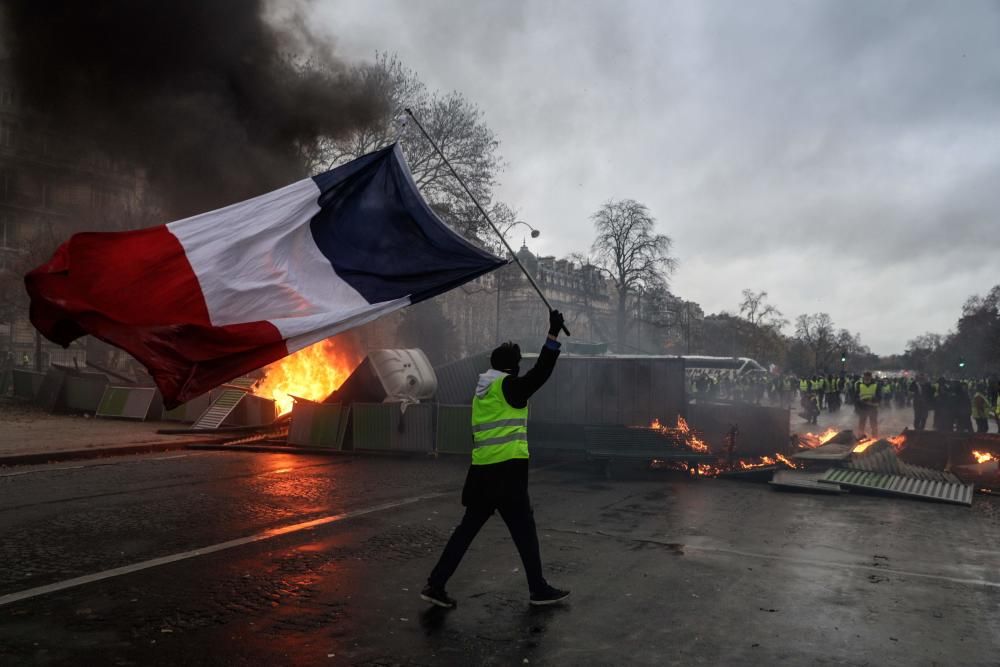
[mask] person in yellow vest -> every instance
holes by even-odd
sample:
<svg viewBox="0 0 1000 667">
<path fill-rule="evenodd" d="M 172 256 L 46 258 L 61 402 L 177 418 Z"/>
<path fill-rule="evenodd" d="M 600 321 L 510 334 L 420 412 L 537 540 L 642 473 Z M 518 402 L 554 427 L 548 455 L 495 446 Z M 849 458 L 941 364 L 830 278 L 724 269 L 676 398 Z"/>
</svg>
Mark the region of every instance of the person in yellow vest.
<svg viewBox="0 0 1000 667">
<path fill-rule="evenodd" d="M 994 407 L 994 414 L 998 429 L 998 433 L 1000 433 L 1000 393 L 997 394 L 995 409 Z"/>
<path fill-rule="evenodd" d="M 857 397 L 856 408 L 859 416 L 858 433 L 866 433 L 872 437 L 878 437 L 878 408 L 880 399 L 878 382 L 874 380 L 871 371 L 865 371 L 862 380 L 858 382 L 856 393 Z M 866 420 L 871 431 L 865 431 Z"/>
<path fill-rule="evenodd" d="M 987 433 L 989 430 L 989 419 L 990 407 L 988 399 L 986 397 L 986 388 L 982 385 L 978 385 L 972 400 L 972 417 L 975 421 L 977 433 Z"/>
<path fill-rule="evenodd" d="M 460 524 L 456 527 L 421 593 L 421 599 L 441 607 L 454 608 L 457 602 L 445 592 L 445 586 L 483 525 L 497 511 L 505 523 L 520 555 L 528 582 L 531 605 L 550 605 L 566 599 L 570 593 L 551 586 L 543 577 L 538 537 L 528 492 L 529 462 L 528 435 L 528 399 L 547 381 L 555 366 L 560 346 L 557 338 L 564 321 L 560 311 L 550 312 L 548 337 L 533 368 L 519 377 L 520 349 L 515 343 L 506 343 L 492 351 L 490 362 L 491 369 L 480 375 L 472 405 L 473 450 L 472 461 L 462 493 L 462 504 L 467 508 Z"/>
<path fill-rule="evenodd" d="M 819 375 L 815 374 L 810 382 L 810 391 L 817 397 L 817 404 L 820 409 L 823 405 L 824 388 L 825 382 Z"/>
</svg>

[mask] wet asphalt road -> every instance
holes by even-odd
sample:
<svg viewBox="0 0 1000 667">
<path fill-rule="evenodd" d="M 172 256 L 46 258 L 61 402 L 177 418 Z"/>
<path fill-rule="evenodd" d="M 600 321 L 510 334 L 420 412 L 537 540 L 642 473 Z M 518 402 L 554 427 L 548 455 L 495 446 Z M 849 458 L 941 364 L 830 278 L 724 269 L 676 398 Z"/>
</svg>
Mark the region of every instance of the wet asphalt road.
<svg viewBox="0 0 1000 667">
<path fill-rule="evenodd" d="M 416 594 L 459 515 L 458 494 L 466 469 L 461 461 L 219 452 L 176 453 L 0 470 L 0 597 L 23 592 L 32 597 L 0 605 L 0 664 L 200 665 L 649 664 L 732 664 L 983 665 L 1000 663 L 1000 546 L 1000 500 L 979 497 L 973 509 L 862 496 L 834 497 L 776 493 L 765 486 L 715 480 L 691 480 L 663 470 L 606 480 L 585 466 L 549 466 L 533 471 L 532 489 L 547 575 L 554 584 L 574 589 L 570 605 L 531 610 L 517 555 L 498 518 L 485 528 L 448 589 L 460 602 L 455 611 L 428 609 Z M 46 587 L 100 572 L 103 577 L 59 591 Z M 272 536 L 265 532 L 312 520 L 320 525 Z M 113 570 L 153 559 L 163 563 L 130 573 Z M 254 535 L 262 539 L 225 544 Z"/>
</svg>

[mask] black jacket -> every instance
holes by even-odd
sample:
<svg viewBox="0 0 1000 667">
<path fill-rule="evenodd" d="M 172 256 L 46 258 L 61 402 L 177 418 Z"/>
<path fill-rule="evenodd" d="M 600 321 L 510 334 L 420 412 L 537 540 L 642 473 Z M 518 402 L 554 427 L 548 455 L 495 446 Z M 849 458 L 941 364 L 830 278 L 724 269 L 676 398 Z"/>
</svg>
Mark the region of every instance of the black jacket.
<svg viewBox="0 0 1000 667">
<path fill-rule="evenodd" d="M 510 405 L 515 408 L 524 408 L 532 395 L 541 388 L 551 375 L 560 352 L 547 344 L 541 350 L 534 366 L 528 371 L 522 375 L 517 376 L 509 375 L 503 379 L 502 390 L 505 398 Z"/>
</svg>

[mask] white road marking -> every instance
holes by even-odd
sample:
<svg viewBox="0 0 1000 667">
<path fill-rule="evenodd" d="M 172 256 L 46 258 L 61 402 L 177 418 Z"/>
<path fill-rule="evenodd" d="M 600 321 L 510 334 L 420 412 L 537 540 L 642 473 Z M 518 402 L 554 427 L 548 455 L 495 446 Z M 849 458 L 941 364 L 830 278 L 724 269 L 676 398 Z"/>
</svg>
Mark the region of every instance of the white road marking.
<svg viewBox="0 0 1000 667">
<path fill-rule="evenodd" d="M 443 496 L 449 494 L 443 492 L 412 497 L 366 508 L 327 516 L 299 523 L 271 529 L 252 535 L 192 550 L 161 557 L 88 575 L 78 577 L 1 596 L 0 601 L 1 606 L 100 581 L 184 560 L 214 553 L 300 531 L 369 514 L 383 511 Z"/>
</svg>

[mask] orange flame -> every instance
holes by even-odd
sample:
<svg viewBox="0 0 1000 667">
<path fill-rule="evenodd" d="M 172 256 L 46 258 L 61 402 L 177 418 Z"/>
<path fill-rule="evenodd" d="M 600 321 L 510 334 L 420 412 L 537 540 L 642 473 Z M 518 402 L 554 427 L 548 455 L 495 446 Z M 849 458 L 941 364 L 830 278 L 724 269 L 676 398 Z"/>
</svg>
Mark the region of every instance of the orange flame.
<svg viewBox="0 0 1000 667">
<path fill-rule="evenodd" d="M 991 453 L 987 452 L 982 452 L 975 450 L 972 453 L 978 463 L 983 463 L 994 460 L 997 460 L 995 456 Z"/>
<path fill-rule="evenodd" d="M 859 453 L 863 452 L 874 443 L 878 441 L 876 438 L 868 437 L 858 442 L 852 450 L 853 453 Z M 905 436 L 901 434 L 885 439 L 885 440 L 891 444 L 895 450 L 899 451 L 905 445 Z"/>
<path fill-rule="evenodd" d="M 325 340 L 300 350 L 265 368 L 265 376 L 254 390 L 254 394 L 275 400 L 280 414 L 291 412 L 294 402 L 293 397 L 319 401 L 324 400 L 344 382 L 358 364 L 357 356 L 337 346 L 330 340 Z"/>
<path fill-rule="evenodd" d="M 836 436 L 839 432 L 837 429 L 829 428 L 825 431 L 818 435 L 809 432 L 799 437 L 799 445 L 805 448 L 814 448 L 826 443 Z"/>
<path fill-rule="evenodd" d="M 876 439 L 869 437 L 858 442 L 852 450 L 853 453 L 860 453 L 865 451 L 869 447 L 876 442 Z"/>
<path fill-rule="evenodd" d="M 708 445 L 694 433 L 684 418 L 678 415 L 676 428 L 663 425 L 658 418 L 654 418 L 649 428 L 665 434 L 675 434 L 681 436 L 684 445 L 696 452 L 708 453 L 710 450 Z"/>
<path fill-rule="evenodd" d="M 677 420 L 677 430 L 685 436 L 685 441 L 692 450 L 705 453 L 709 452 L 709 446 L 705 442 L 695 435 L 686 421 L 682 416 L 678 415 Z"/>
<path fill-rule="evenodd" d="M 797 464 L 789 459 L 785 456 L 779 453 L 776 453 L 775 456 L 777 460 L 785 464 L 791 468 L 798 468 Z"/>
<path fill-rule="evenodd" d="M 759 460 L 755 462 L 744 459 L 740 459 L 737 464 L 741 470 L 748 470 L 768 466 L 775 465 L 776 461 L 775 459 L 769 456 L 762 456 Z"/>
</svg>

